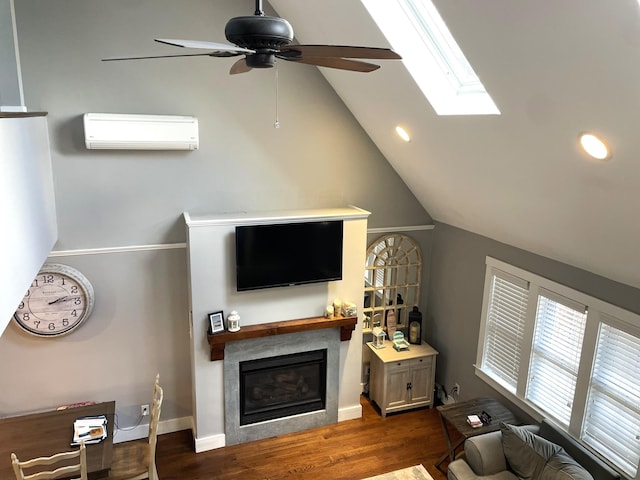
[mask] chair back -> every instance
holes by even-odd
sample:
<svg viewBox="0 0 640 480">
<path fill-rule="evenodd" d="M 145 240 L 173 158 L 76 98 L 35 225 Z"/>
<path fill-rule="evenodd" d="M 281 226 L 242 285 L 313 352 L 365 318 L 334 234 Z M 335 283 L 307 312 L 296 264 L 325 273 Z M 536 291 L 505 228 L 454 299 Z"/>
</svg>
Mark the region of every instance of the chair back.
<svg viewBox="0 0 640 480">
<path fill-rule="evenodd" d="M 88 480 L 86 454 L 86 448 L 83 442 L 78 450 L 60 453 L 47 457 L 41 457 L 24 461 L 19 461 L 15 453 L 11 453 L 12 464 L 17 480 L 47 480 L 79 474 L 79 480 Z M 36 469 L 35 473 L 25 474 L 24 469 L 30 470 Z M 74 460 L 76 463 L 68 465 L 69 460 Z M 55 467 L 55 465 L 65 462 L 63 466 Z M 54 468 L 45 471 L 44 467 Z"/>
<path fill-rule="evenodd" d="M 158 480 L 155 457 L 157 441 L 158 427 L 163 397 L 163 390 L 159 384 L 159 373 L 156 377 L 153 392 L 152 404 L 150 410 L 148 439 L 142 439 L 124 443 L 114 446 L 113 459 L 108 479 L 115 480 Z"/>
<path fill-rule="evenodd" d="M 154 475 L 157 480 L 157 475 L 155 455 L 157 442 L 157 435 L 163 397 L 163 390 L 159 383 L 159 374 L 157 374 L 154 386 L 153 396 L 149 424 L 149 464 L 149 478 L 153 479 Z"/>
</svg>

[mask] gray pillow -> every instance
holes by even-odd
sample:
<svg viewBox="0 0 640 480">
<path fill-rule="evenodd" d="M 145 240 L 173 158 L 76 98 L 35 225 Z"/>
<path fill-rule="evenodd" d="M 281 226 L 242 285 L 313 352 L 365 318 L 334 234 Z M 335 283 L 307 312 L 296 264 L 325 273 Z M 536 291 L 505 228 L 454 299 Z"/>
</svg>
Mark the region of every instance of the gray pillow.
<svg viewBox="0 0 640 480">
<path fill-rule="evenodd" d="M 593 480 L 592 475 L 580 465 L 562 449 L 560 451 L 549 458 L 538 480 Z"/>
<path fill-rule="evenodd" d="M 500 427 L 502 434 L 502 443 L 505 456 L 510 467 L 515 474 L 522 480 L 538 480 L 547 462 L 547 460 L 560 451 L 561 447 L 543 438 L 536 435 L 527 429 L 507 424 L 501 423 Z"/>
</svg>

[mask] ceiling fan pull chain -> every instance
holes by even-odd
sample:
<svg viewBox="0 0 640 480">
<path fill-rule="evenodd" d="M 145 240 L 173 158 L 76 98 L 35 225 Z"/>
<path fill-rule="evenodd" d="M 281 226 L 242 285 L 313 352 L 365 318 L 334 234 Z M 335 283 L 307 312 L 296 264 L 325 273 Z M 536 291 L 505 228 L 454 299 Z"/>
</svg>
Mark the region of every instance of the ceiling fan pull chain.
<svg viewBox="0 0 640 480">
<path fill-rule="evenodd" d="M 280 124 L 278 114 L 278 66 L 276 61 L 275 68 L 275 117 L 274 128 L 277 128 L 276 129 L 280 128 Z"/>
</svg>

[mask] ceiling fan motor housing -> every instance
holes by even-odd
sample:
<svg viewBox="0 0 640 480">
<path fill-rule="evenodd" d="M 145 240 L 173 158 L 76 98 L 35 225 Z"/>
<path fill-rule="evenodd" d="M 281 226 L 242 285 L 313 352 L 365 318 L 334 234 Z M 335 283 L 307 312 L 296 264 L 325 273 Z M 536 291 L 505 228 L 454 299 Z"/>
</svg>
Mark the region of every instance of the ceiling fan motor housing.
<svg viewBox="0 0 640 480">
<path fill-rule="evenodd" d="M 246 56 L 247 65 L 252 68 L 268 68 L 273 66 L 275 62 L 275 54 L 281 46 L 292 44 L 293 36 L 293 29 L 287 20 L 278 17 L 262 16 L 255 15 L 231 18 L 225 26 L 225 35 L 227 40 L 240 47 L 251 49 L 258 53 Z"/>
</svg>

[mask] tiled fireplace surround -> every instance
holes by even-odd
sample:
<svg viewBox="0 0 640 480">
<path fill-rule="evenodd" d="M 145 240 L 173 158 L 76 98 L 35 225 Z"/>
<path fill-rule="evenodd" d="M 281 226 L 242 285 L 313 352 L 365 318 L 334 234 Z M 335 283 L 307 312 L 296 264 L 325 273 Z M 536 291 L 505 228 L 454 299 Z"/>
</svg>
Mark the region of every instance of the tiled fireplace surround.
<svg viewBox="0 0 640 480">
<path fill-rule="evenodd" d="M 308 429 L 338 422 L 338 380 L 340 332 L 337 328 L 326 329 L 279 335 L 227 343 L 225 348 L 224 363 L 225 432 L 226 444 L 231 445 L 274 436 L 281 434 Z M 241 426 L 240 418 L 239 363 L 243 361 L 268 358 L 284 355 L 322 349 L 327 349 L 327 383 L 325 409 Z"/>
<path fill-rule="evenodd" d="M 192 368 L 194 450 L 200 452 L 292 431 L 297 431 L 359 417 L 363 414 L 360 403 L 362 356 L 362 326 L 359 318 L 350 339 L 341 339 L 344 330 L 339 327 L 314 329 L 292 333 L 287 332 L 246 340 L 230 341 L 223 346 L 223 355 L 215 358 L 207 338 L 208 314 L 222 309 L 225 316 L 237 309 L 241 316 L 241 333 L 253 327 L 322 315 L 326 305 L 339 298 L 356 302 L 359 313 L 362 308 L 363 261 L 366 251 L 367 219 L 369 213 L 354 207 L 345 208 L 257 214 L 193 215 L 186 213 L 189 292 L 190 296 L 190 328 Z M 234 238 L 235 225 L 319 220 L 340 219 L 344 220 L 343 253 L 343 280 L 333 282 L 248 292 L 237 292 L 235 287 Z M 239 426 L 239 408 L 238 361 L 327 348 L 327 381 L 325 406 L 323 410 L 243 426 Z"/>
</svg>

